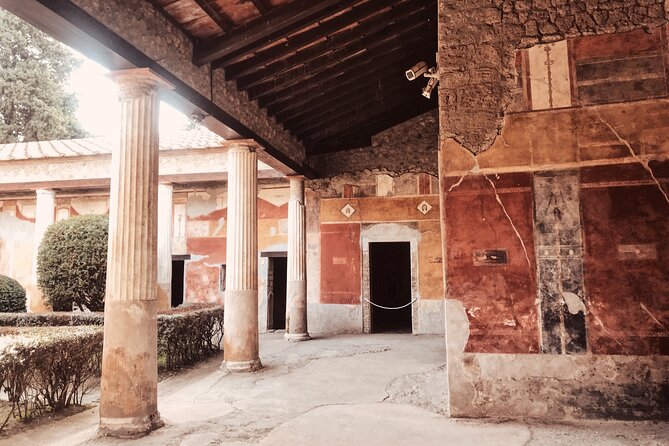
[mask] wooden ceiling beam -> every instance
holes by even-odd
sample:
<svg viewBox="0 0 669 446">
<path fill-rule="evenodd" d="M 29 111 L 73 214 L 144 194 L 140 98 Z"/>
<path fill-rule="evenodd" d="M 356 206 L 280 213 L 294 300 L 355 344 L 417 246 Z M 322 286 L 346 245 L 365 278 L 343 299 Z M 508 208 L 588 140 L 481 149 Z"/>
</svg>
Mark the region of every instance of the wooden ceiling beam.
<svg viewBox="0 0 669 446">
<path fill-rule="evenodd" d="M 358 96 L 377 91 L 385 92 L 389 85 L 397 83 L 407 82 L 403 74 L 397 70 L 393 70 L 388 74 L 380 74 L 380 78 L 368 78 L 352 84 L 347 88 L 336 89 L 323 95 L 314 97 L 300 106 L 292 107 L 274 115 L 281 122 L 287 127 L 304 119 L 308 119 L 324 110 L 330 109 L 344 103 L 351 101 L 355 101 Z"/>
<path fill-rule="evenodd" d="M 326 67 L 361 51 L 371 51 L 392 39 L 400 39 L 404 35 L 408 35 L 417 28 L 424 29 L 425 22 L 433 12 L 436 17 L 436 10 L 416 8 L 409 4 L 409 12 L 403 11 L 397 16 L 390 16 L 384 20 L 375 21 L 369 26 L 361 26 L 342 32 L 328 41 L 314 45 L 294 55 L 247 75 L 236 79 L 238 88 L 245 90 L 275 79 L 279 75 L 293 71 L 305 71 L 309 72 L 320 67 Z"/>
<path fill-rule="evenodd" d="M 224 65 L 226 79 L 230 80 L 253 73 L 257 69 L 277 61 L 307 45 L 323 39 L 327 42 L 341 38 L 337 32 L 348 27 L 357 22 L 361 21 L 359 26 L 367 26 L 368 22 L 384 19 L 396 8 L 404 8 L 408 5 L 415 7 L 426 0 L 407 0 L 392 8 L 388 7 L 388 0 L 372 0 L 359 6 L 353 7 L 349 12 L 339 15 L 322 23 L 315 27 L 289 38 L 284 44 L 271 47 L 260 51 L 248 59 L 232 64 Z M 374 15 L 371 19 L 362 21 L 371 15 Z M 216 63 L 214 68 L 218 68 Z"/>
<path fill-rule="evenodd" d="M 318 66 L 314 64 L 308 64 L 297 69 L 279 76 L 272 80 L 247 90 L 250 99 L 253 100 L 268 93 L 285 90 L 295 85 L 300 84 L 319 82 L 334 78 L 343 73 L 355 73 L 366 67 L 369 74 L 374 73 L 375 69 L 374 65 L 381 59 L 394 57 L 393 53 L 401 52 L 408 48 L 412 48 L 416 45 L 425 45 L 433 34 L 420 27 L 416 27 L 407 35 L 394 36 L 375 48 L 373 52 L 362 52 L 343 60 L 333 60 Z"/>
<path fill-rule="evenodd" d="M 266 14 L 269 10 L 271 6 L 269 5 L 268 4 L 266 0 L 251 0 L 254 5 L 261 15 L 262 14 Z"/>
<path fill-rule="evenodd" d="M 198 5 L 219 27 L 223 32 L 228 33 L 234 26 L 234 25 L 228 16 L 224 14 L 219 13 L 210 2 L 210 0 L 194 0 Z"/>
<path fill-rule="evenodd" d="M 227 58 L 251 52 L 278 39 L 324 19 L 361 0 L 295 0 L 289 3 L 274 8 L 267 13 L 241 26 L 221 37 L 210 40 L 196 46 L 193 53 L 193 63 L 199 66 L 221 59 Z"/>
<path fill-rule="evenodd" d="M 366 66 L 361 66 L 353 73 L 343 73 L 332 79 L 319 83 L 314 83 L 292 87 L 282 95 L 272 94 L 258 98 L 259 105 L 267 109 L 269 114 L 274 116 L 291 111 L 302 109 L 305 105 L 309 106 L 342 94 L 346 94 L 348 90 L 371 81 L 376 81 L 391 76 L 398 76 L 404 79 L 404 72 L 408 67 L 421 60 L 425 60 L 429 63 L 434 61 L 436 49 L 436 42 L 432 45 L 421 45 L 417 51 L 404 51 L 395 58 L 384 58 L 372 61 Z"/>
<path fill-rule="evenodd" d="M 415 95 L 410 92 L 404 93 L 404 92 L 384 101 L 368 101 L 359 104 L 355 107 L 344 113 L 340 112 L 317 121 L 313 121 L 301 128 L 296 126 L 294 133 L 301 139 L 309 139 L 318 137 L 324 133 L 352 127 L 372 119 L 377 116 L 385 114 L 389 110 L 401 106 L 411 107 L 416 101 Z"/>
<path fill-rule="evenodd" d="M 378 88 L 368 87 L 366 91 L 360 91 L 356 94 L 345 95 L 339 98 L 336 102 L 314 109 L 310 112 L 289 120 L 282 121 L 285 127 L 291 129 L 309 129 L 335 119 L 339 119 L 366 108 L 377 103 L 394 99 L 408 91 L 412 94 L 416 92 L 416 87 L 410 85 L 408 81 L 399 79 L 381 86 Z M 420 94 L 420 90 L 416 93 Z"/>
</svg>

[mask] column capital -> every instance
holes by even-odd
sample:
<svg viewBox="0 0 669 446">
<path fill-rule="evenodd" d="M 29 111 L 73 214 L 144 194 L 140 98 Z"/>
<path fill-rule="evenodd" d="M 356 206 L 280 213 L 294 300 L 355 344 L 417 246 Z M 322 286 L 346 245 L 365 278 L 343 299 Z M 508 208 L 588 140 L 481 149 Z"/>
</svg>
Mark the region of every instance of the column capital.
<svg viewBox="0 0 669 446">
<path fill-rule="evenodd" d="M 230 140 L 230 144 L 228 150 L 230 152 L 238 152 L 245 153 L 252 152 L 250 153 L 256 152 L 256 146 L 247 142 L 234 143 L 236 142 Z"/>
<path fill-rule="evenodd" d="M 287 179 L 292 182 L 293 181 L 305 181 L 306 179 L 307 178 L 303 175 L 297 174 L 293 175 L 287 175 L 283 177 L 286 179 Z"/>
<path fill-rule="evenodd" d="M 145 96 L 158 89 L 169 90 L 175 89 L 173 85 L 158 75 L 153 71 L 147 68 L 130 69 L 113 71 L 107 75 L 119 86 L 119 96 L 123 99 L 131 99 L 137 97 Z"/>
<path fill-rule="evenodd" d="M 36 195 L 44 195 L 55 196 L 55 190 L 51 189 L 38 189 L 35 191 Z"/>
</svg>

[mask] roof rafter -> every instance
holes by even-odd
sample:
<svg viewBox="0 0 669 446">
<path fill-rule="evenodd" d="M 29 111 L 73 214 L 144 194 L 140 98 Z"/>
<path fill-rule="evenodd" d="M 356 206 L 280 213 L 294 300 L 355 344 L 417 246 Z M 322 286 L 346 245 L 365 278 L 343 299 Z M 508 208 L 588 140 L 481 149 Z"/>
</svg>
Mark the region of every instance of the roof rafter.
<svg viewBox="0 0 669 446">
<path fill-rule="evenodd" d="M 296 54 L 266 67 L 246 76 L 237 78 L 237 84 L 240 89 L 245 89 L 255 86 L 272 79 L 277 75 L 294 69 L 301 66 L 316 67 L 322 63 L 342 60 L 362 50 L 371 51 L 388 40 L 398 38 L 404 34 L 408 34 L 417 27 L 421 27 L 431 11 L 427 9 L 415 8 L 409 4 L 409 11 L 403 10 L 390 15 L 384 20 L 372 21 L 368 24 L 359 26 L 340 33 L 328 41 L 314 45 Z"/>
<path fill-rule="evenodd" d="M 343 8 L 355 3 L 361 0 L 296 0 L 287 4 L 274 8 L 267 13 L 239 27 L 223 36 L 196 46 L 194 49 L 193 62 L 200 66 L 218 59 L 227 58 L 246 53 L 252 52 L 256 49 L 286 35 L 290 34 L 332 15 Z"/>
<path fill-rule="evenodd" d="M 425 43 L 425 32 L 419 27 L 413 27 L 408 34 L 397 34 L 386 40 L 380 45 L 374 47 L 374 52 L 361 51 L 343 60 L 330 56 L 322 61 L 314 62 L 296 68 L 260 85 L 248 89 L 249 98 L 254 99 L 275 91 L 282 91 L 295 85 L 305 82 L 318 82 L 333 78 L 342 73 L 354 73 L 366 68 L 368 73 L 373 73 L 375 65 L 381 59 L 387 58 L 392 54 L 401 52 L 406 48 L 416 44 Z"/>
<path fill-rule="evenodd" d="M 223 32 L 228 33 L 232 29 L 234 25 L 228 16 L 217 11 L 210 2 L 209 0 L 194 0 L 198 5 L 221 29 Z"/>
<path fill-rule="evenodd" d="M 324 21 L 317 26 L 309 29 L 293 36 L 288 37 L 285 43 L 260 50 L 251 57 L 240 62 L 233 59 L 223 62 L 218 61 L 214 64 L 214 68 L 225 67 L 226 78 L 229 79 L 251 73 L 257 68 L 273 62 L 308 45 L 321 39 L 329 39 L 331 34 L 347 27 L 371 15 L 379 14 L 380 9 L 388 6 L 389 0 L 370 0 L 369 2 L 354 6 L 350 11 Z"/>
</svg>

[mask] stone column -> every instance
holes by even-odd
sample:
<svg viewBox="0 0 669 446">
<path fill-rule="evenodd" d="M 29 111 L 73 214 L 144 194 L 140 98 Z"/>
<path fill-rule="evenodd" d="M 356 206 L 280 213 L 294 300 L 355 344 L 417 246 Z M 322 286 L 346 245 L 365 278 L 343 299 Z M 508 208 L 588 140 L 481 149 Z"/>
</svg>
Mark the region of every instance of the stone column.
<svg viewBox="0 0 669 446">
<path fill-rule="evenodd" d="M 253 148 L 240 144 L 231 148 L 228 153 L 228 189 L 226 263 L 226 281 L 224 327 L 224 370 L 231 372 L 245 372 L 258 370 L 262 367 L 259 357 L 258 324 L 258 285 L 257 214 L 257 156 Z"/>
<path fill-rule="evenodd" d="M 133 69 L 111 73 L 119 87 L 121 107 L 121 124 L 120 147 L 113 151 L 110 196 L 109 246 L 106 290 L 99 433 L 124 438 L 138 437 L 163 425 L 157 409 L 157 275 L 158 133 L 159 89 L 172 87 L 148 69 Z"/>
<path fill-rule="evenodd" d="M 29 284 L 27 292 L 28 296 L 28 303 L 27 307 L 29 312 L 38 313 L 46 312 L 50 310 L 49 304 L 46 302 L 42 293 L 37 286 L 37 257 L 40 244 L 48 227 L 55 222 L 55 191 L 47 189 L 38 189 L 36 193 L 35 228 L 33 254 L 31 283 Z"/>
<path fill-rule="evenodd" d="M 158 251 L 158 271 L 157 275 L 158 287 L 158 309 L 169 309 L 171 305 L 172 254 L 173 218 L 173 188 L 172 184 L 159 184 L 158 189 L 158 243 L 157 247 Z"/>
<path fill-rule="evenodd" d="M 290 185 L 290 195 L 288 207 L 288 247 L 287 270 L 287 295 L 286 328 L 285 338 L 291 341 L 302 341 L 310 339 L 307 328 L 306 254 L 305 207 L 304 178 L 300 176 L 289 177 Z"/>
</svg>

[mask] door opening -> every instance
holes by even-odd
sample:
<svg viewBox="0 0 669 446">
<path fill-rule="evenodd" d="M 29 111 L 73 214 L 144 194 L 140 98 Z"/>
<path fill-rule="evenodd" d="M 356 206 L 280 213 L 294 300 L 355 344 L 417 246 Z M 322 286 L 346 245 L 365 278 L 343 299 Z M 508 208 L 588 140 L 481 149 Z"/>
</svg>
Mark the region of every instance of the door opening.
<svg viewBox="0 0 669 446">
<path fill-rule="evenodd" d="M 375 242 L 369 244 L 370 267 L 371 327 L 371 333 L 391 332 L 412 333 L 412 307 L 410 303 L 412 299 L 411 292 L 411 269 L 410 242 Z M 407 307 L 400 309 L 384 309 L 377 306 L 393 308 L 405 306 Z"/>
<path fill-rule="evenodd" d="M 171 307 L 176 307 L 183 304 L 184 300 L 184 282 L 185 260 L 172 260 L 172 267 L 171 290 Z"/>
<path fill-rule="evenodd" d="M 287 277 L 287 257 L 269 257 L 269 261 L 268 282 L 267 286 L 268 292 L 268 329 L 276 330 L 279 329 L 285 329 L 286 319 L 286 299 Z"/>
</svg>

